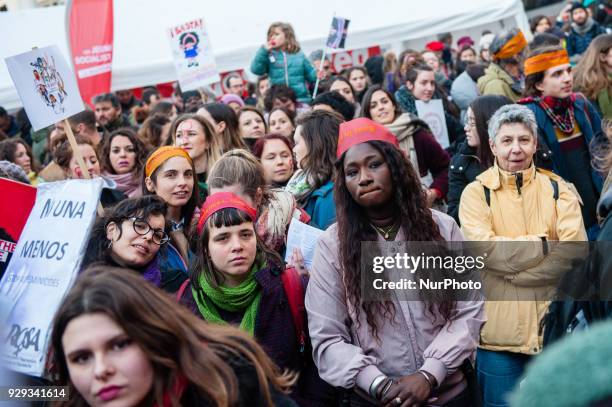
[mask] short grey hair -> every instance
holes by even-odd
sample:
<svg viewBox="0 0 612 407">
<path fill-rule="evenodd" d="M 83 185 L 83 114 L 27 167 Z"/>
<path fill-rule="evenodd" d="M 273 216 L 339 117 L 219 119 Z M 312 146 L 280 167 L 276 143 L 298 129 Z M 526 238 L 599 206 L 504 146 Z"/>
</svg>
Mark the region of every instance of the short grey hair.
<svg viewBox="0 0 612 407">
<path fill-rule="evenodd" d="M 494 140 L 501 127 L 506 124 L 513 124 L 515 123 L 522 124 L 531 132 L 533 137 L 537 139 L 537 122 L 534 114 L 530 109 L 525 106 L 517 104 L 504 105 L 496 111 L 489 121 L 488 130 L 490 140 Z"/>
</svg>

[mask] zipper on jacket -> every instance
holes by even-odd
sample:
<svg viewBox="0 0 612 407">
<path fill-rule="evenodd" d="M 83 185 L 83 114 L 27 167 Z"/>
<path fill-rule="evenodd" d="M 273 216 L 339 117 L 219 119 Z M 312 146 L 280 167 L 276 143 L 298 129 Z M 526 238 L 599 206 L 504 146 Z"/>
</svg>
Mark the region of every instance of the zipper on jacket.
<svg viewBox="0 0 612 407">
<path fill-rule="evenodd" d="M 283 53 L 284 66 L 285 74 L 285 78 L 286 86 L 289 87 L 288 72 L 288 63 L 285 50 Z"/>
</svg>

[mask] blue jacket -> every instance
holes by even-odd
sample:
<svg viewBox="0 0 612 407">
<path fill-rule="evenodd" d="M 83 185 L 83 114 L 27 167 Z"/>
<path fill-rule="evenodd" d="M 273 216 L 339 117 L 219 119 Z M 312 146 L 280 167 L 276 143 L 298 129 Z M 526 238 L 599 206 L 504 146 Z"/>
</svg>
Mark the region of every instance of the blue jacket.
<svg viewBox="0 0 612 407">
<path fill-rule="evenodd" d="M 325 231 L 331 224 L 336 223 L 336 210 L 333 191 L 333 184 L 331 180 L 315 190 L 309 195 L 303 208 L 311 218 L 310 225 Z"/>
<path fill-rule="evenodd" d="M 573 27 L 571 29 L 567 39 L 566 46 L 567 51 L 569 56 L 580 55 L 584 53 L 590 44 L 593 39 L 597 36 L 601 34 L 605 34 L 606 30 L 601 26 L 597 23 L 594 23 L 593 27 L 583 36 L 577 33 Z"/>
<path fill-rule="evenodd" d="M 524 105 L 535 113 L 538 129 L 538 133 L 539 143 L 544 142 L 551 152 L 552 164 L 551 170 L 566 179 L 570 178 L 561 160 L 562 152 L 554 128 L 553 123 L 544 110 L 535 101 Z M 574 106 L 575 119 L 580 128 L 585 140 L 586 144 L 589 145 L 592 139 L 602 133 L 601 124 L 601 118 L 592 104 L 583 96 L 583 95 L 578 94 Z M 592 168 L 591 177 L 594 185 L 600 193 L 603 186 L 603 177 Z"/>
<path fill-rule="evenodd" d="M 262 46 L 257 52 L 251 64 L 251 71 L 257 75 L 269 74 L 270 84 L 284 84 L 293 89 L 299 102 L 306 103 L 310 103 L 311 97 L 306 84 L 306 81 L 313 83 L 317 80 L 317 72 L 301 50 L 296 53 L 288 53 L 284 51 L 272 50 L 268 51 Z"/>
</svg>

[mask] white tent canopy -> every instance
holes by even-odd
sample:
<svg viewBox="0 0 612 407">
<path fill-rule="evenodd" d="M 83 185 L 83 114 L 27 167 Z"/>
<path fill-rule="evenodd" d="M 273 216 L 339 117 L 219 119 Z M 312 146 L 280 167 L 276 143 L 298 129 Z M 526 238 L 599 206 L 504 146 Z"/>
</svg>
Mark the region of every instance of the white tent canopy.
<svg viewBox="0 0 612 407">
<path fill-rule="evenodd" d="M 114 45 L 112 89 L 124 89 L 177 80 L 166 32 L 168 27 L 203 16 L 209 31 L 219 70 L 224 71 L 248 67 L 256 49 L 264 42 L 267 29 L 272 21 L 286 21 L 291 23 L 304 50 L 310 51 L 323 46 L 334 13 L 351 20 L 345 48 L 354 49 L 377 45 L 400 47 L 408 41 L 421 39 L 419 46 L 440 32 L 471 33 L 478 40 L 479 32 L 474 30 L 492 26 L 494 32 L 505 26 L 517 26 L 529 33 L 528 23 L 521 0 L 431 0 L 427 1 L 385 0 L 375 5 L 371 0 L 314 0 L 306 2 L 280 2 L 276 0 L 236 0 L 232 2 L 191 0 L 114 0 Z M 0 13 L 0 59 L 35 48 L 56 44 L 68 59 L 64 5 Z M 0 105 L 8 109 L 16 108 L 21 104 L 4 62 L 0 66 Z"/>
</svg>

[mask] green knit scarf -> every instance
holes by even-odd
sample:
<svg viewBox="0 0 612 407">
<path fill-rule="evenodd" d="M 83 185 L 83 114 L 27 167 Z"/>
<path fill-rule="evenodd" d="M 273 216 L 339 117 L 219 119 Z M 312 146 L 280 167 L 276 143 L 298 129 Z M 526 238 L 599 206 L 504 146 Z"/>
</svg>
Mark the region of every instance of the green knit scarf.
<svg viewBox="0 0 612 407">
<path fill-rule="evenodd" d="M 198 291 L 192 285 L 192 292 L 198 308 L 205 320 L 210 322 L 222 324 L 228 324 L 222 318 L 219 313 L 217 307 L 230 312 L 236 312 L 244 310 L 243 318 L 240 324 L 241 329 L 254 336 L 255 323 L 261 298 L 261 291 L 254 277 L 256 273 L 263 267 L 256 260 L 246 280 L 236 287 L 230 287 L 220 286 L 216 288 L 212 287 L 203 272 L 199 278 L 199 284 L 202 290 Z"/>
</svg>

